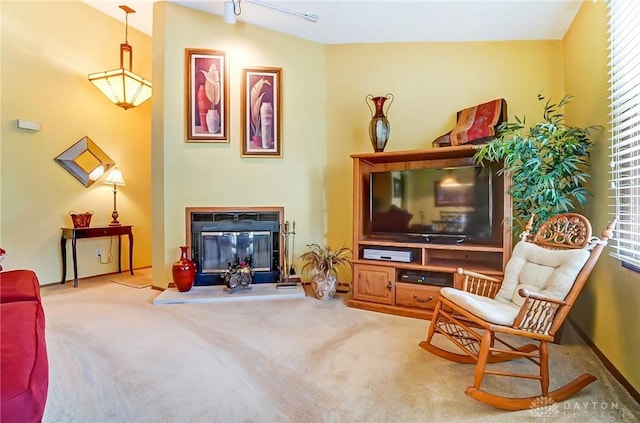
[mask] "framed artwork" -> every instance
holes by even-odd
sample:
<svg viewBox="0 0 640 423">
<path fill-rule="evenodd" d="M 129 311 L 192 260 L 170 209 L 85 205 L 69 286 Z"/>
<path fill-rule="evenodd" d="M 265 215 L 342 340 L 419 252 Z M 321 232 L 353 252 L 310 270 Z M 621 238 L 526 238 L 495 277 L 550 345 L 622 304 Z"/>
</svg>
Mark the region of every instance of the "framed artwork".
<svg viewBox="0 0 640 423">
<path fill-rule="evenodd" d="M 400 174 L 396 175 L 392 175 L 392 198 L 397 199 L 399 199 L 403 197 L 403 182 L 402 178 Z"/>
<path fill-rule="evenodd" d="M 442 181 L 435 181 L 435 205 L 439 207 L 444 206 L 462 207 L 467 206 L 473 206 L 475 197 L 475 184 L 463 184 L 459 183 L 455 184 L 443 184 Z"/>
<path fill-rule="evenodd" d="M 227 53 L 223 51 L 198 49 L 185 49 L 186 88 L 187 142 L 229 142 L 229 93 Z"/>
<path fill-rule="evenodd" d="M 261 67 L 261 68 L 243 69 L 242 110 L 243 135 L 242 156 L 282 157 L 281 122 L 281 68 Z"/>
</svg>

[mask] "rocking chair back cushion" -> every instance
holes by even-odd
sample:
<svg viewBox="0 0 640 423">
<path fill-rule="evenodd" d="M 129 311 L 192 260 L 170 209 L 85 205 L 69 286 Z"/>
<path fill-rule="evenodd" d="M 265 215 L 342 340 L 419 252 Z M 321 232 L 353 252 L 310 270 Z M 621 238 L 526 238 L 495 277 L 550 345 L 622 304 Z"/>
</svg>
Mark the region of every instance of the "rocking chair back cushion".
<svg viewBox="0 0 640 423">
<path fill-rule="evenodd" d="M 520 307 L 525 300 L 517 292 L 522 288 L 563 301 L 571 289 L 579 273 L 590 256 L 590 251 L 586 249 L 554 250 L 544 248 L 529 242 L 521 241 L 516 244 L 511 257 L 505 268 L 504 279 L 500 289 L 494 299 L 503 303 L 512 303 Z"/>
</svg>

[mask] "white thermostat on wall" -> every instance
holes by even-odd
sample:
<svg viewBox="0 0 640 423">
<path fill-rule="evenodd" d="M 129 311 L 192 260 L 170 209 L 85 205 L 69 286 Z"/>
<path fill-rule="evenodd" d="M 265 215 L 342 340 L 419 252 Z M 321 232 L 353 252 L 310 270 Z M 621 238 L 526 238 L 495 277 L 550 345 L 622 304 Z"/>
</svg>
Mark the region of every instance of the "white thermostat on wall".
<svg viewBox="0 0 640 423">
<path fill-rule="evenodd" d="M 40 122 L 31 121 L 23 119 L 17 119 L 17 127 L 21 129 L 25 129 L 33 131 L 39 131 L 41 126 Z"/>
</svg>

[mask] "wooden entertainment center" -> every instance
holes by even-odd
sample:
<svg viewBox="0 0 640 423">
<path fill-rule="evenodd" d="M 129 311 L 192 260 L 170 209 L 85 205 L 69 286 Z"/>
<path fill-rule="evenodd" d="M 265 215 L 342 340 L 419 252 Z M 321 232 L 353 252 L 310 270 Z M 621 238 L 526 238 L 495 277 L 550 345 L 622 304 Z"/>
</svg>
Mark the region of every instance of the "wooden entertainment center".
<svg viewBox="0 0 640 423">
<path fill-rule="evenodd" d="M 492 219 L 492 230 L 490 235 L 482 238 L 450 241 L 436 237 L 410 238 L 387 236 L 372 230 L 371 218 L 373 200 L 370 187 L 372 173 L 383 172 L 399 172 L 414 169 L 451 169 L 474 166 L 473 156 L 478 146 L 465 145 L 408 151 L 357 154 L 352 155 L 354 180 L 353 191 L 353 264 L 354 270 L 352 296 L 348 302 L 348 306 L 376 311 L 419 318 L 430 319 L 442 286 L 461 287 L 462 279 L 455 271 L 459 267 L 495 276 L 502 276 L 504 266 L 510 257 L 512 246 L 511 226 L 508 222 L 512 208 L 511 197 L 506 193 L 510 184 L 509 178 L 496 173 L 500 166 L 487 164 L 491 169 L 492 177 L 490 186 L 491 206 L 488 213 Z M 365 259 L 365 249 L 369 258 L 372 250 L 390 253 Z M 436 199 L 428 199 L 431 205 Z"/>
</svg>

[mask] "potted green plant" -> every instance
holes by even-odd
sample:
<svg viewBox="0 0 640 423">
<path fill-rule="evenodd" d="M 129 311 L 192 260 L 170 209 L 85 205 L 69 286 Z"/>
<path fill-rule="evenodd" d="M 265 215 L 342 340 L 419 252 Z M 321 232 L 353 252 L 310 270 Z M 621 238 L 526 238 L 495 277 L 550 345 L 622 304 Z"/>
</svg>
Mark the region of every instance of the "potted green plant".
<svg viewBox="0 0 640 423">
<path fill-rule="evenodd" d="M 511 175 L 512 183 L 508 191 L 513 201 L 514 234 L 520 234 L 533 213 L 537 216 L 534 225 L 534 231 L 538 222 L 544 222 L 549 217 L 559 213 L 572 211 L 586 204 L 590 195 L 585 185 L 590 176 L 588 171 L 592 145 L 590 138 L 591 132 L 603 128 L 599 126 L 591 126 L 584 128 L 567 125 L 560 109 L 571 101 L 572 96 L 566 95 L 556 105 L 549 100 L 544 104 L 542 121 L 526 128 L 524 118 L 515 117 L 515 122 L 504 122 L 498 128 L 498 137 L 478 149 L 473 158 L 477 163 L 490 162 L 502 162 L 502 168 L 497 172 Z M 539 102 L 546 100 L 542 95 L 538 95 Z"/>
<path fill-rule="evenodd" d="M 332 298 L 336 292 L 337 274 L 339 268 L 346 266 L 352 267 L 352 263 L 350 259 L 352 250 L 345 246 L 335 250 L 328 246 L 324 247 L 314 243 L 306 246 L 310 249 L 299 257 L 305 262 L 302 272 L 310 268 L 313 273 L 311 284 L 316 297 L 325 300 Z"/>
</svg>

